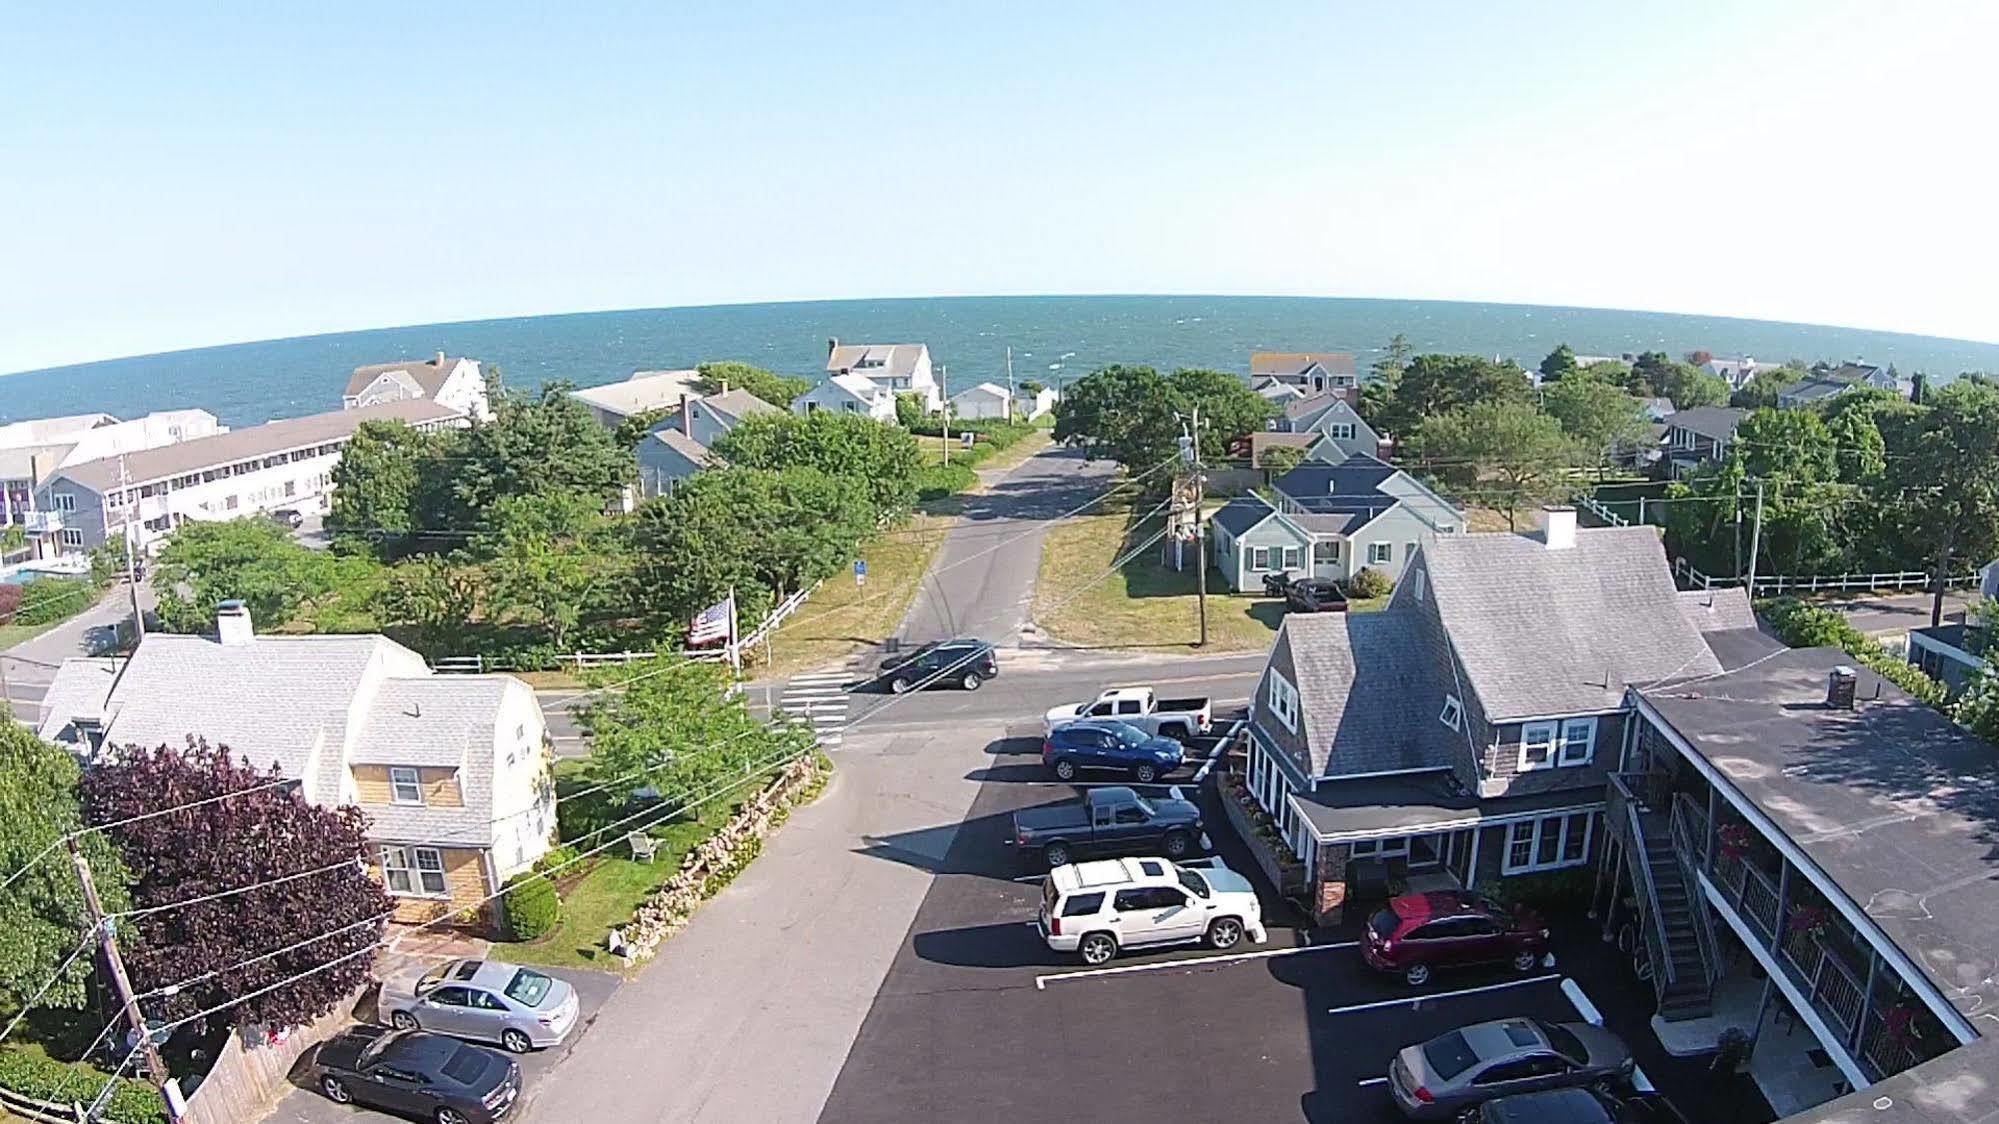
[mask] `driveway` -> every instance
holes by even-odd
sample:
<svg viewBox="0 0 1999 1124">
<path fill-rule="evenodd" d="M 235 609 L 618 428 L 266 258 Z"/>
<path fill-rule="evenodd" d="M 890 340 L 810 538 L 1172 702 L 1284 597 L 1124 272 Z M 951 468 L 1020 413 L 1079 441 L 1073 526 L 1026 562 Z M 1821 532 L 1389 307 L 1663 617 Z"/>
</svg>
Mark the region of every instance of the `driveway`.
<svg viewBox="0 0 1999 1124">
<path fill-rule="evenodd" d="M 1842 613 L 1859 632 L 1878 638 L 1904 635 L 1911 629 L 1930 626 L 1933 594 L 1924 593 L 1827 597 L 1818 603 Z M 1975 591 L 1953 590 L 1947 592 L 1944 603 L 1945 619 L 1960 618 L 1976 599 Z"/>
<path fill-rule="evenodd" d="M 1116 465 L 1108 461 L 1087 462 L 1077 450 L 1056 446 L 1041 452 L 1009 470 L 982 477 L 986 490 L 966 498 L 962 518 L 948 531 L 902 624 L 900 639 L 912 644 L 959 636 L 974 636 L 1006 644 L 1026 624 L 1040 562 L 1042 534 L 1048 522 L 1102 495 L 1114 482 Z"/>
<path fill-rule="evenodd" d="M 582 1017 L 577 1028 L 561 1046 L 518 1056 L 523 1070 L 524 1095 L 528 1096 L 582 1043 L 602 1036 L 592 1031 L 598 1017 L 623 982 L 618 975 L 584 970 L 565 969 L 551 972 L 572 984 L 578 991 Z M 401 1121 L 401 1117 L 366 1108 L 336 1105 L 311 1088 L 297 1088 L 286 1095 L 266 1121 L 270 1124 L 352 1124 Z M 294 1073 L 294 1080 L 310 1081 L 308 1066 L 301 1064 Z"/>
</svg>

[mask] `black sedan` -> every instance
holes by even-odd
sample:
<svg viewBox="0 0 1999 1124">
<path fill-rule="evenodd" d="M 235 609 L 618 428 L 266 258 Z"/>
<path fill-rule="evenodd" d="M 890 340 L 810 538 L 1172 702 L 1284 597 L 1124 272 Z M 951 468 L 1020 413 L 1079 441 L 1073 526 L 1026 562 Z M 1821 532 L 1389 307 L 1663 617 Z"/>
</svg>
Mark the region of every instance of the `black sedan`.
<svg viewBox="0 0 1999 1124">
<path fill-rule="evenodd" d="M 911 651 L 890 656 L 882 663 L 878 677 L 894 695 L 933 685 L 953 686 L 975 691 L 983 682 L 996 676 L 997 668 L 994 646 L 979 639 L 959 638 L 925 645 Z"/>
<path fill-rule="evenodd" d="M 501 1053 L 441 1035 L 366 1025 L 350 1029 L 320 1045 L 314 1064 L 318 1087 L 329 1099 L 341 1104 L 362 1104 L 438 1124 L 494 1124 L 512 1108 L 522 1088 L 519 1065 Z"/>
<path fill-rule="evenodd" d="M 1349 604 L 1338 582 L 1331 579 L 1305 578 L 1291 583 L 1284 592 L 1288 611 L 1309 613 L 1316 612 L 1346 612 Z"/>
</svg>

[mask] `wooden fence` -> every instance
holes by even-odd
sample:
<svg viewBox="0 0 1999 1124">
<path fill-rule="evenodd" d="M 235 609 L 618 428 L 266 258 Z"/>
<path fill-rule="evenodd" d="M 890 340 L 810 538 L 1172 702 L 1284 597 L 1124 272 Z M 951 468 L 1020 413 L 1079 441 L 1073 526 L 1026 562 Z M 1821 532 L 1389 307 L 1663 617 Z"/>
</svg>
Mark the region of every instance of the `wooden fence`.
<svg viewBox="0 0 1999 1124">
<path fill-rule="evenodd" d="M 1863 590 L 1870 591 L 1914 589 L 1923 590 L 1930 588 L 1931 575 L 1923 571 L 1899 571 L 1866 574 L 1822 575 L 1760 575 L 1755 578 L 1752 595 L 1854 591 Z M 1674 574 L 1687 586 L 1709 589 L 1719 586 L 1740 586 L 1746 582 L 1743 577 L 1714 577 L 1695 569 L 1682 558 L 1674 561 Z M 1947 588 L 1977 587 L 1980 577 L 1976 572 L 1949 578 Z"/>
<path fill-rule="evenodd" d="M 289 1077 L 300 1056 L 347 1025 L 362 993 L 358 991 L 312 1024 L 295 1029 L 278 1042 L 257 1041 L 246 1045 L 244 1030 L 228 1035 L 209 1072 L 188 1095 L 183 1124 L 229 1124 L 262 1118 L 277 1098 L 294 1088 Z"/>
<path fill-rule="evenodd" d="M 90 1119 L 86 1106 L 76 1104 L 60 1105 L 35 1099 L 0 1087 L 0 1111 L 39 1124 L 86 1124 Z M 107 1116 L 100 1116 L 97 1124 L 120 1124 L 116 1120 Z"/>
<path fill-rule="evenodd" d="M 777 606 L 750 632 L 738 638 L 734 645 L 676 651 L 643 650 L 602 653 L 575 652 L 558 654 L 534 666 L 523 666 L 517 659 L 479 655 L 445 656 L 431 661 L 432 670 L 441 673 L 478 674 L 501 672 L 571 670 L 579 673 L 590 668 L 624 665 L 670 655 L 693 661 L 734 661 L 735 655 L 767 640 L 781 623 L 795 613 L 823 583 L 816 582 L 811 586 L 793 593 Z"/>
</svg>

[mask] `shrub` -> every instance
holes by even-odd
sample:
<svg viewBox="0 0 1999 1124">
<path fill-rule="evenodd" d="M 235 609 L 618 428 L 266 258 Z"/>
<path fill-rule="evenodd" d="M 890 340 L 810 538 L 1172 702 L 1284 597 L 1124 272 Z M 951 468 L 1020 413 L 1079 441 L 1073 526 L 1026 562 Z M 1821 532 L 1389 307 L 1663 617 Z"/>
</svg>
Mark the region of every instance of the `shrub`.
<svg viewBox="0 0 1999 1124">
<path fill-rule="evenodd" d="M 1540 910 L 1575 907 L 1587 908 L 1594 889 L 1592 868 L 1586 866 L 1564 870 L 1506 877 L 1478 889 L 1504 905 L 1526 905 Z"/>
<path fill-rule="evenodd" d="M 1840 613 L 1786 597 L 1761 603 L 1758 608 L 1785 644 L 1794 647 L 1837 647 L 1914 698 L 1949 713 L 1946 688 L 1916 667 L 1893 655 L 1877 642 L 1858 631 Z"/>
<path fill-rule="evenodd" d="M 973 488 L 977 483 L 976 472 L 959 460 L 949 465 L 930 466 L 919 470 L 916 475 L 916 484 L 919 498 L 927 500 L 941 499 Z"/>
<path fill-rule="evenodd" d="M 88 1066 L 59 1062 L 42 1054 L 12 1049 L 0 1049 L 0 1086 L 23 1096 L 58 1104 L 91 1103 L 105 1082 L 107 1075 Z M 158 1093 L 145 1082 L 121 1078 L 107 1105 L 107 1118 L 126 1124 L 165 1124 L 167 1117 Z"/>
<path fill-rule="evenodd" d="M 20 600 L 8 623 L 27 625 L 42 625 L 63 621 L 90 607 L 97 587 L 87 579 L 45 579 L 20 588 Z"/>
<path fill-rule="evenodd" d="M 517 940 L 533 940 L 552 930 L 560 918 L 561 903 L 549 879 L 531 873 L 510 879 L 504 897 L 507 924 L 512 937 Z"/>
<path fill-rule="evenodd" d="M 543 873 L 559 867 L 566 869 L 578 856 L 577 850 L 572 846 L 559 846 L 552 848 L 533 864 L 532 871 L 536 873 Z"/>
<path fill-rule="evenodd" d="M 1387 596 L 1393 590 L 1393 582 L 1381 572 L 1370 567 L 1358 571 L 1348 583 L 1348 592 L 1352 597 L 1369 599 Z"/>
<path fill-rule="evenodd" d="M 22 603 L 22 586 L 15 584 L 0 584 L 0 625 L 13 623 L 12 619 Z"/>
</svg>

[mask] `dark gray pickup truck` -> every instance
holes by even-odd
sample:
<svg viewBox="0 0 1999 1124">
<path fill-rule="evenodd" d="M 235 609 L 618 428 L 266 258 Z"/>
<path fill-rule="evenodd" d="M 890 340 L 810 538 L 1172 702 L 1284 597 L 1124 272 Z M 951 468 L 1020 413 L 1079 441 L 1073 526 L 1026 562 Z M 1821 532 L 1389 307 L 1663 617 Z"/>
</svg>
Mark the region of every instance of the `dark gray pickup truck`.
<svg viewBox="0 0 1999 1124">
<path fill-rule="evenodd" d="M 1034 856 L 1050 868 L 1088 857 L 1137 854 L 1160 855 L 1176 860 L 1193 852 L 1202 842 L 1201 810 L 1174 787 L 1165 798 L 1144 797 L 1126 787 L 1101 787 L 1088 790 L 1081 800 L 1056 806 L 1025 809 L 1015 813 L 1007 842 L 1025 856 Z"/>
</svg>

